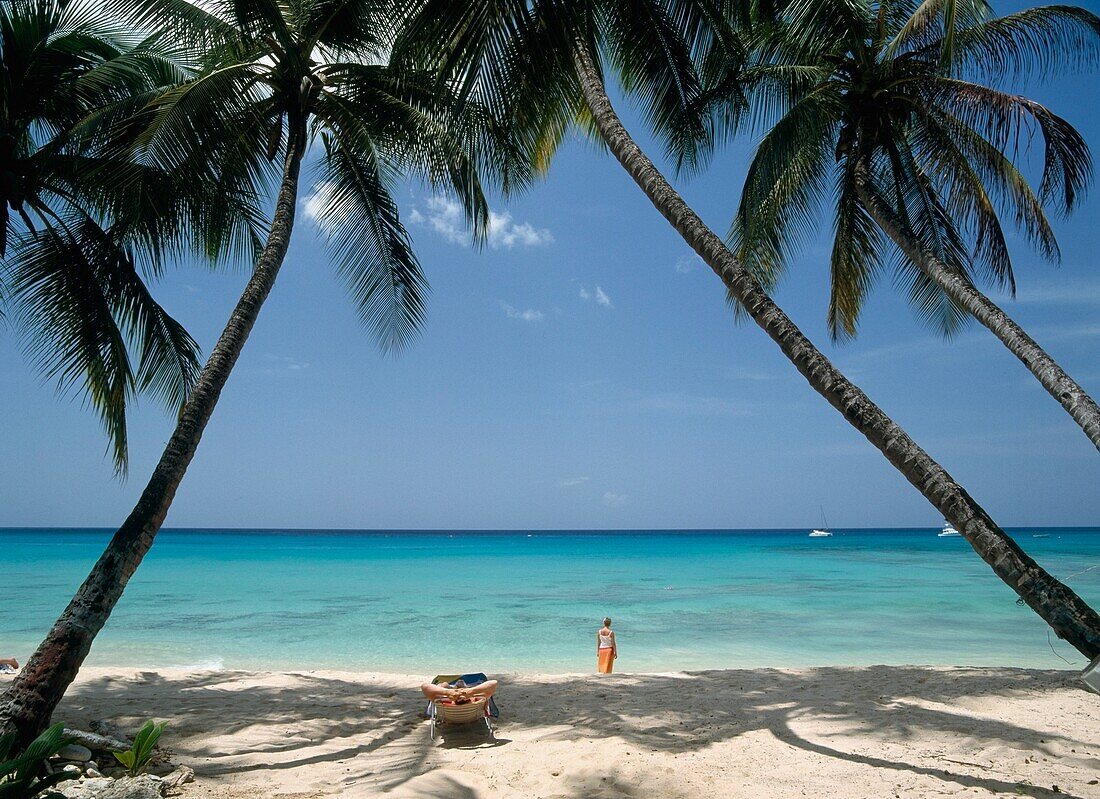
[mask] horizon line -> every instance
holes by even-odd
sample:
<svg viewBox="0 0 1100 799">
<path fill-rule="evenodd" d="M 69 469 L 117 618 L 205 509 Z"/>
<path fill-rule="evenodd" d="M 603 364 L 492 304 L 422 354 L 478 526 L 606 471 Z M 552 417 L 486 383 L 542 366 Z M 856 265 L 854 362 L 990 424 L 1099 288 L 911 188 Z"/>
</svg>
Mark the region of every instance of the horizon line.
<svg viewBox="0 0 1100 799">
<path fill-rule="evenodd" d="M 290 527 L 163 527 L 157 532 L 176 532 L 297 533 L 448 534 L 477 533 L 722 533 L 755 532 L 796 532 L 811 529 L 812 525 L 805 527 L 671 528 L 487 528 L 418 528 Z M 31 530 L 38 531 L 65 530 L 77 532 L 111 532 L 118 529 L 114 527 L 39 525 L 0 525 L 0 533 L 15 530 Z M 925 526 L 866 526 L 856 527 L 836 526 L 829 528 L 834 531 L 913 531 L 938 529 L 938 525 Z M 1001 527 L 1004 530 L 1100 530 L 1100 525 L 1025 525 Z"/>
</svg>

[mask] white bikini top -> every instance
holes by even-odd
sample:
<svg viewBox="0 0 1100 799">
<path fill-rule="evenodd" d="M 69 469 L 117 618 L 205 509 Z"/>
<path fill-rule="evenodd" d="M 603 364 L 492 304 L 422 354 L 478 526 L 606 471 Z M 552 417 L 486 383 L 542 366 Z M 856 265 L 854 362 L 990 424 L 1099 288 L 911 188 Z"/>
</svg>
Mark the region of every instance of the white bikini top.
<svg viewBox="0 0 1100 799">
<path fill-rule="evenodd" d="M 612 648 L 613 646 L 612 638 L 611 634 L 605 634 L 599 634 L 600 648 Z"/>
</svg>

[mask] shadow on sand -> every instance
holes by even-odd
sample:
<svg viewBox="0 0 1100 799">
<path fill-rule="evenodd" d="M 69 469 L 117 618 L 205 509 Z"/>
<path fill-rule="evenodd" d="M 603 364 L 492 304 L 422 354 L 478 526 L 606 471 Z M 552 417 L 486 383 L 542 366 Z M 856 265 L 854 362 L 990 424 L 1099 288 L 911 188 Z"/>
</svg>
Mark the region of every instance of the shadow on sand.
<svg viewBox="0 0 1100 799">
<path fill-rule="evenodd" d="M 1058 691 L 1080 692 L 1082 706 L 1095 708 L 1095 698 L 1076 684 L 1070 672 L 1010 669 L 936 670 L 905 667 L 871 667 L 857 670 L 822 668 L 806 671 L 709 671 L 664 675 L 620 675 L 577 679 L 565 691 L 560 682 L 541 684 L 529 677 L 504 677 L 499 699 L 503 712 L 495 742 L 482 727 L 444 728 L 437 742 L 430 742 L 419 691 L 331 675 L 292 674 L 271 685 L 248 673 L 228 671 L 166 677 L 156 673 L 86 679 L 74 686 L 56 716 L 74 724 L 110 717 L 126 729 L 150 717 L 170 720 L 170 744 L 179 760 L 194 765 L 201 778 L 222 779 L 330 763 L 325 783 L 310 790 L 337 793 L 360 787 L 393 790 L 446 764 L 447 750 L 462 749 L 462 758 L 509 746 L 512 740 L 540 729 L 539 740 L 582 741 L 616 737 L 647 752 L 690 753 L 758 731 L 766 731 L 787 746 L 823 757 L 893 773 L 929 778 L 948 794 L 966 789 L 1039 797 L 1075 797 L 1068 789 L 1026 784 L 989 761 L 937 759 L 935 767 L 904 757 L 906 741 L 965 738 L 970 750 L 996 749 L 1056 761 L 1071 752 L 1086 772 L 1095 759 L 1096 743 L 1052 734 L 1042 718 L 1035 719 L 1035 729 L 966 712 L 966 701 Z M 890 743 L 894 759 L 857 752 L 827 735 L 808 736 L 797 730 L 805 720 L 824 719 L 837 729 L 857 730 L 861 738 Z M 595 794 L 591 783 L 562 781 L 558 797 L 631 796 L 611 765 Z M 432 796 L 474 797 L 471 787 L 445 777 L 433 782 Z"/>
</svg>

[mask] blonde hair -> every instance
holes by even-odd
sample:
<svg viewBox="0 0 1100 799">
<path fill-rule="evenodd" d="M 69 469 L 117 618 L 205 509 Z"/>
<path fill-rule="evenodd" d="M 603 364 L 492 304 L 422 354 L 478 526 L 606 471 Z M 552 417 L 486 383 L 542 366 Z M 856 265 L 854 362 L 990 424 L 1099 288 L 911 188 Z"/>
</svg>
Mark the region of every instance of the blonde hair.
<svg viewBox="0 0 1100 799">
<path fill-rule="evenodd" d="M 610 628 L 610 627 L 612 623 L 612 619 L 609 617 L 604 617 L 603 622 L 604 626 Z"/>
</svg>

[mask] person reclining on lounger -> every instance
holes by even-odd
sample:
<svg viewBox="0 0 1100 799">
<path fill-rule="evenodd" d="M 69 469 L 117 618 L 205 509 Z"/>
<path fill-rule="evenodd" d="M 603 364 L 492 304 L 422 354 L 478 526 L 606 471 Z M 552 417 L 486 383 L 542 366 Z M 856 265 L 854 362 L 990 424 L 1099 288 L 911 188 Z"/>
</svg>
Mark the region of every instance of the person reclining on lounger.
<svg viewBox="0 0 1100 799">
<path fill-rule="evenodd" d="M 488 680 L 472 687 L 467 686 L 463 680 L 460 679 L 452 683 L 437 684 L 431 683 L 425 683 L 421 685 L 421 690 L 428 699 L 433 701 L 450 699 L 454 704 L 467 704 L 476 697 L 483 697 L 487 701 L 495 692 L 499 684 L 497 680 Z"/>
</svg>

